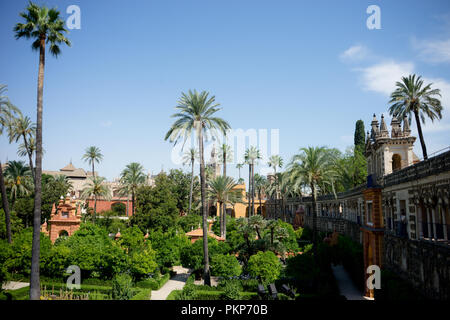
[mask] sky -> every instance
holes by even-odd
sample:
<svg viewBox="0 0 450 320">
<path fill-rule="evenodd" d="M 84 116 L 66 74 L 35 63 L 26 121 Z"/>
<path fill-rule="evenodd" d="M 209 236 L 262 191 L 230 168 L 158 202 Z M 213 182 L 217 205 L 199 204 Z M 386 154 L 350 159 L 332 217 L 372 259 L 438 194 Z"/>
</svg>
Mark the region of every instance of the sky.
<svg viewBox="0 0 450 320">
<path fill-rule="evenodd" d="M 280 153 L 286 165 L 302 146 L 334 146 L 343 151 L 353 144 L 355 122 L 362 118 L 367 132 L 374 113 L 379 118 L 383 113 L 389 126 L 388 106 L 389 96 L 402 76 L 415 72 L 441 91 L 444 110 L 442 120 L 432 123 L 428 119 L 424 128 L 424 135 L 429 154 L 450 146 L 450 1 L 374 1 L 261 1 L 202 1 L 198 0 L 138 1 L 102 1 L 48 0 L 35 2 L 60 9 L 63 20 L 69 19 L 72 13 L 66 11 L 72 4 L 80 7 L 80 28 L 68 30 L 72 47 L 62 47 L 58 58 L 47 55 L 45 70 L 43 128 L 43 170 L 59 170 L 71 161 L 77 167 L 89 169 L 89 165 L 81 160 L 85 149 L 93 144 L 101 149 L 104 159 L 95 169 L 109 180 L 115 179 L 129 162 L 140 162 L 148 172 L 155 174 L 164 169 L 183 168 L 172 144 L 163 138 L 174 120 L 171 116 L 182 93 L 192 89 L 210 91 L 222 108 L 217 115 L 228 121 L 233 129 L 261 133 L 257 144 L 267 144 L 267 154 Z M 31 40 L 14 38 L 13 26 L 23 20 L 18 14 L 26 9 L 28 1 L 16 0 L 0 0 L 0 84 L 7 84 L 9 100 L 35 121 L 38 62 L 38 53 L 31 50 Z M 0 160 L 20 160 L 17 154 L 17 144 L 11 143 L 4 134 L 0 139 Z M 369 29 L 367 23 L 374 12 L 366 10 L 372 4 L 380 8 L 380 28 Z M 237 178 L 239 173 L 235 167 L 241 152 L 236 151 L 234 162 L 228 165 L 227 173 Z M 255 170 L 263 174 L 270 171 L 265 158 Z M 207 162 L 214 142 L 208 142 L 205 156 Z M 414 151 L 421 158 L 420 142 L 416 140 Z M 241 170 L 242 178 L 249 176 L 246 168 Z M 412 123 L 412 134 L 417 136 L 416 125 Z"/>
</svg>

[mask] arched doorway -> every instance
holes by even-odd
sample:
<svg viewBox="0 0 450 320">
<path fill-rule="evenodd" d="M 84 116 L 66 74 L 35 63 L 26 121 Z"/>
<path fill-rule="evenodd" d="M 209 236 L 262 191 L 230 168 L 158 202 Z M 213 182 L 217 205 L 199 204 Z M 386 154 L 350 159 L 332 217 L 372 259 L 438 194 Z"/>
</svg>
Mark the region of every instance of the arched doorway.
<svg viewBox="0 0 450 320">
<path fill-rule="evenodd" d="M 69 235 L 67 231 L 65 230 L 61 230 L 58 235 L 58 237 L 68 237 Z"/>
<path fill-rule="evenodd" d="M 401 169 L 401 156 L 398 154 L 394 154 L 392 158 L 392 170 L 393 172 L 397 171 Z"/>
</svg>

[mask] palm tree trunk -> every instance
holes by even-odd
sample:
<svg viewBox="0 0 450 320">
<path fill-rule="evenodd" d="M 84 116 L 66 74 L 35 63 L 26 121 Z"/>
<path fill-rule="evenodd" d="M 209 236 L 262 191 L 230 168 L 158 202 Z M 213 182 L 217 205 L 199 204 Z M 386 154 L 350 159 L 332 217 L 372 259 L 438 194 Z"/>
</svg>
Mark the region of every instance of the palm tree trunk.
<svg viewBox="0 0 450 320">
<path fill-rule="evenodd" d="M 200 123 L 197 128 L 198 132 L 198 139 L 200 155 L 200 169 L 201 191 L 202 212 L 203 218 L 203 240 L 204 262 L 204 273 L 203 271 L 204 284 L 209 286 L 211 285 L 210 278 L 209 262 L 208 243 L 208 223 L 207 218 L 208 214 L 206 204 L 206 183 L 205 174 L 204 153 L 203 144 L 202 129 L 202 124 Z"/>
<path fill-rule="evenodd" d="M 30 300 L 40 300 L 40 272 L 39 268 L 40 252 L 40 237 L 41 215 L 41 209 L 42 187 L 41 183 L 42 175 L 42 132 L 43 96 L 44 75 L 45 61 L 45 36 L 40 36 L 40 43 L 39 70 L 38 77 L 37 100 L 37 114 L 36 137 L 36 164 L 34 210 L 33 227 L 32 250 L 30 285 Z"/>
<path fill-rule="evenodd" d="M 1 161 L 0 164 L 0 184 L 2 200 L 2 206 L 4 210 L 5 214 L 5 220 L 7 237 L 8 243 L 12 243 L 11 228 L 11 221 L 9 207 L 4 179 Z"/>
<path fill-rule="evenodd" d="M 134 217 L 135 213 L 135 194 L 133 189 L 132 194 L 132 214 Z"/>
<path fill-rule="evenodd" d="M 194 178 L 194 159 L 191 159 L 191 180 L 190 189 L 189 200 L 188 215 L 190 214 L 192 203 L 193 186 Z"/>
<path fill-rule="evenodd" d="M 419 117 L 418 111 L 414 111 L 415 118 L 419 136 L 420 141 L 423 153 L 423 157 L 425 161 L 426 160 L 428 159 L 426 147 L 423 135 Z"/>
<path fill-rule="evenodd" d="M 314 256 L 317 257 L 317 214 L 316 205 L 317 207 L 316 201 L 316 197 L 314 184 L 311 184 L 312 197 L 313 207 L 313 248 Z"/>
<path fill-rule="evenodd" d="M 92 176 L 95 177 L 94 162 L 93 158 L 92 161 Z"/>
<path fill-rule="evenodd" d="M 252 163 L 252 217 L 254 214 L 255 209 L 254 207 L 255 199 L 255 195 L 254 178 L 254 163 Z"/>
<path fill-rule="evenodd" d="M 263 215 L 262 208 L 261 192 L 261 191 L 258 192 L 259 202 L 260 213 L 261 217 Z"/>
<path fill-rule="evenodd" d="M 248 190 L 248 217 L 252 216 L 251 215 L 251 171 L 251 164 L 249 161 L 249 175 Z"/>
<path fill-rule="evenodd" d="M 224 237 L 225 239 L 226 227 L 226 206 L 227 196 L 225 196 L 225 200 L 222 204 L 221 224 L 221 237 Z M 226 177 L 226 148 L 224 145 L 223 152 L 223 176 Z"/>
<path fill-rule="evenodd" d="M 29 163 L 32 176 L 33 180 L 33 183 L 35 183 L 35 174 L 33 166 L 32 156 L 32 152 L 30 152 L 28 145 L 27 139 L 25 134 L 23 134 L 24 143 L 25 147 L 26 150 L 29 158 Z"/>
<path fill-rule="evenodd" d="M 93 220 L 94 224 L 96 220 L 96 210 L 97 198 L 95 194 L 94 196 L 94 209 Z"/>
</svg>

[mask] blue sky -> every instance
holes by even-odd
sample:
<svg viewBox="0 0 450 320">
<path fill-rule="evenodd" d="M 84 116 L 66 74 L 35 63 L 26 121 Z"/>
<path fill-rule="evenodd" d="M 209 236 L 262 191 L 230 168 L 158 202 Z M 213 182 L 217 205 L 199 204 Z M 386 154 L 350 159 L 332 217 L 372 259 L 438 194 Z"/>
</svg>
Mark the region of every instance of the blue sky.
<svg viewBox="0 0 450 320">
<path fill-rule="evenodd" d="M 373 113 L 387 115 L 389 95 L 400 76 L 415 72 L 442 90 L 443 118 L 439 123 L 425 125 L 424 131 L 429 153 L 448 146 L 450 138 L 450 1 L 201 1 L 193 0 L 171 1 L 82 1 L 48 0 L 36 2 L 58 7 L 64 19 L 68 18 L 66 7 L 77 4 L 81 10 L 81 30 L 70 30 L 71 48 L 63 47 L 61 56 L 56 59 L 47 55 L 44 94 L 44 170 L 58 170 L 71 160 L 76 167 L 90 168 L 81 159 L 84 149 L 91 145 L 99 146 L 104 155 L 104 161 L 97 167 L 100 174 L 110 179 L 117 177 L 126 164 L 137 160 L 153 173 L 179 166 L 171 160 L 172 145 L 163 139 L 173 120 L 170 116 L 181 93 L 190 89 L 205 90 L 216 96 L 223 109 L 219 114 L 236 129 L 279 129 L 279 152 L 287 163 L 300 147 L 325 144 L 343 150 L 352 144 L 356 119 L 364 120 L 367 130 Z M 30 49 L 31 41 L 15 40 L 12 27 L 22 19 L 18 15 L 26 6 L 28 1 L 2 0 L 0 4 L 0 83 L 8 85 L 8 97 L 26 114 L 35 119 L 38 54 Z M 381 8 L 381 30 L 368 30 L 366 7 L 374 4 Z M 17 160 L 17 144 L 10 144 L 3 135 L 0 139 L 0 159 Z M 417 140 L 415 151 L 420 158 L 422 154 Z M 228 172 L 237 178 L 237 170 L 230 168 Z M 260 169 L 263 173 L 268 170 L 261 165 Z M 244 177 L 248 175 L 246 168 L 242 173 Z"/>
</svg>

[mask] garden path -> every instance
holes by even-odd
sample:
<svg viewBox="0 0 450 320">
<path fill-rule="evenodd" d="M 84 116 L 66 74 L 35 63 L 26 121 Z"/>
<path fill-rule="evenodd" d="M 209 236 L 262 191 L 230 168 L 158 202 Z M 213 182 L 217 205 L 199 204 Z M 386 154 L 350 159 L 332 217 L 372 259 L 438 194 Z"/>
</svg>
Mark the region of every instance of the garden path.
<svg viewBox="0 0 450 320">
<path fill-rule="evenodd" d="M 167 281 L 163 286 L 163 287 L 158 290 L 152 291 L 150 300 L 166 300 L 167 296 L 174 290 L 182 290 L 187 280 L 191 273 L 191 270 L 184 268 L 180 266 L 173 266 L 173 270 L 177 272 L 177 274 Z"/>
<path fill-rule="evenodd" d="M 340 294 L 344 296 L 349 300 L 366 300 L 363 295 L 356 287 L 351 279 L 349 275 L 342 265 L 338 265 L 336 266 L 332 266 L 332 270 L 336 280 L 339 288 Z"/>
</svg>

